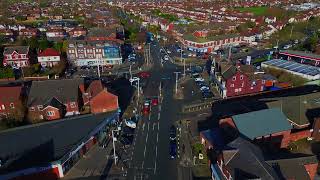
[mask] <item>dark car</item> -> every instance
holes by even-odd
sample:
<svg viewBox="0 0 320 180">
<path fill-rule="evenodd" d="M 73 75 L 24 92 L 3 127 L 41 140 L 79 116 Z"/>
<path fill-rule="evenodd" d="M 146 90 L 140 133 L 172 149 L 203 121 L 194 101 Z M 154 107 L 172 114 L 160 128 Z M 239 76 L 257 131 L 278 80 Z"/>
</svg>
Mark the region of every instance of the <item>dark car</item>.
<svg viewBox="0 0 320 180">
<path fill-rule="evenodd" d="M 170 149 L 169 154 L 171 159 L 175 159 L 177 154 L 177 145 L 176 140 L 172 140 L 174 141 L 170 141 Z"/>
<path fill-rule="evenodd" d="M 212 92 L 210 91 L 206 91 L 202 92 L 202 97 L 205 99 L 213 98 L 214 96 Z"/>
<path fill-rule="evenodd" d="M 134 137 L 132 136 L 122 136 L 120 140 L 121 143 L 126 147 L 130 146 L 132 144 L 133 140 Z"/>
<path fill-rule="evenodd" d="M 170 128 L 170 133 L 169 131 L 170 136 L 170 140 L 175 140 L 176 138 L 176 128 L 173 124 Z"/>
</svg>

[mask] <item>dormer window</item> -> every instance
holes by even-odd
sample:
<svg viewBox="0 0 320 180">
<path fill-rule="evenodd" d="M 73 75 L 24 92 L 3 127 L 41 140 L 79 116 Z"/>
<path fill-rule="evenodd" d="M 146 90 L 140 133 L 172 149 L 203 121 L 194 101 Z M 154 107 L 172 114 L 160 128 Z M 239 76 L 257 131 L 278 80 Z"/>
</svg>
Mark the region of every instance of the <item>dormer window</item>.
<svg viewBox="0 0 320 180">
<path fill-rule="evenodd" d="M 241 75 L 240 78 L 240 80 L 243 80 L 243 75 Z"/>
<path fill-rule="evenodd" d="M 236 76 L 233 76 L 232 80 L 235 81 L 236 80 Z"/>
</svg>

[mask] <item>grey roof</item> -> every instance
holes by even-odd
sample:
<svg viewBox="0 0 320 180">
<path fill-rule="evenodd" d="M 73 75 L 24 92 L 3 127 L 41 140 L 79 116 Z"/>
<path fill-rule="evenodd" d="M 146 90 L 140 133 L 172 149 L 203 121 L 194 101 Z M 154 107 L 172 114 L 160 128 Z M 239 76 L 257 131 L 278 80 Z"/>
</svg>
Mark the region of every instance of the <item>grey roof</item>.
<svg viewBox="0 0 320 180">
<path fill-rule="evenodd" d="M 28 54 L 29 50 L 29 46 L 7 46 L 9 47 L 5 47 L 4 50 L 3 54 L 11 54 L 15 51 L 20 54 Z"/>
<path fill-rule="evenodd" d="M 229 66 L 225 71 L 221 72 L 222 77 L 226 80 L 230 78 L 237 72 L 237 68 L 235 66 L 231 65 L 230 64 L 230 68 Z"/>
<path fill-rule="evenodd" d="M 68 101 L 72 101 L 76 102 L 78 100 L 79 94 L 79 85 L 83 84 L 85 80 L 81 79 L 65 79 L 61 80 L 53 80 L 37 81 L 33 81 L 32 84 L 29 95 L 27 104 L 28 106 L 35 105 L 43 105 L 48 103 L 54 97 L 60 101 L 61 103 L 65 103 Z"/>
<path fill-rule="evenodd" d="M 258 137 L 259 137 L 276 133 L 284 131 L 289 130 L 292 128 L 289 122 L 286 117 L 281 111 L 280 109 L 274 108 L 272 109 L 266 109 L 258 111 L 255 111 L 243 114 L 232 116 L 232 118 L 239 132 L 243 135 L 252 140 Z"/>
<path fill-rule="evenodd" d="M 91 136 L 92 131 L 96 129 L 98 125 L 105 123 L 105 119 L 111 119 L 116 117 L 117 112 L 111 112 L 95 115 L 86 115 L 38 124 L 25 126 L 8 130 L 6 131 L 0 132 L 0 159 L 4 161 L 4 166 L 0 168 L 0 174 L 28 167 L 28 168 L 49 163 L 60 159 L 71 150 L 75 148 L 89 136 Z"/>
<path fill-rule="evenodd" d="M 259 178 L 263 180 L 267 180 L 280 179 L 275 172 L 264 160 L 263 155 L 261 151 L 257 146 L 242 138 L 239 137 L 227 144 L 226 151 L 227 151 L 232 153 L 230 157 L 228 155 L 228 161 L 225 161 L 227 167 L 231 175 L 235 179 L 248 179 L 253 178 L 251 179 Z"/>
<path fill-rule="evenodd" d="M 317 157 L 315 155 L 311 155 L 311 156 L 300 157 L 296 158 L 284 159 L 270 160 L 266 161 L 269 165 L 273 167 L 278 174 L 286 179 L 289 179 L 310 180 L 310 179 L 309 175 L 304 166 L 304 165 L 309 164 L 313 164 L 318 163 Z"/>
</svg>

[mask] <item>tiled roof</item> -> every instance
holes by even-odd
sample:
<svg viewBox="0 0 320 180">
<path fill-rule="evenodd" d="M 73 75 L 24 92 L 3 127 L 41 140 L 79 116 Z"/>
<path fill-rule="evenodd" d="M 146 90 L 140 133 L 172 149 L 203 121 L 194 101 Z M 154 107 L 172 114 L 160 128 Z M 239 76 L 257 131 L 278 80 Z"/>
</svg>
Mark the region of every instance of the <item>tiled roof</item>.
<svg viewBox="0 0 320 180">
<path fill-rule="evenodd" d="M 60 56 L 60 53 L 54 49 L 52 48 L 48 48 L 38 54 L 39 57 L 54 56 Z"/>
<path fill-rule="evenodd" d="M 9 47 L 5 47 L 4 52 L 4 54 L 11 54 L 15 51 L 20 54 L 28 54 L 29 50 L 29 46 L 7 46 Z"/>
<path fill-rule="evenodd" d="M 21 94 L 22 87 L 20 86 L 15 86 L 13 87 L 0 87 L 0 102 L 10 102 L 17 101 L 19 98 Z"/>
</svg>

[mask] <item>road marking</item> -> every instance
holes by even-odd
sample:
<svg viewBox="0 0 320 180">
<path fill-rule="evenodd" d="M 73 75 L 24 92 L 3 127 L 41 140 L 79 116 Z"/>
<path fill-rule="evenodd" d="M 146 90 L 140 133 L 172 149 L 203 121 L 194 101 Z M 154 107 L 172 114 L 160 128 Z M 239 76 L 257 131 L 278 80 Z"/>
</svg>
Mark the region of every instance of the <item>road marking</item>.
<svg viewBox="0 0 320 180">
<path fill-rule="evenodd" d="M 158 123 L 158 131 L 159 129 L 159 121 Z"/>
<path fill-rule="evenodd" d="M 143 127 L 142 128 L 144 132 L 145 123 L 143 123 Z"/>
<path fill-rule="evenodd" d="M 160 111 L 158 114 L 158 120 L 160 120 Z"/>
<path fill-rule="evenodd" d="M 146 140 L 146 144 L 148 139 L 148 135 L 147 133 Z"/>
<path fill-rule="evenodd" d="M 154 132 L 155 123 L 153 123 L 153 130 Z"/>
<path fill-rule="evenodd" d="M 144 166 L 144 160 L 142 163 L 142 170 Z M 141 179 L 142 179 L 142 178 L 141 177 Z"/>
<path fill-rule="evenodd" d="M 145 144 L 144 152 L 144 156 L 145 158 L 146 150 L 146 146 Z"/>
<path fill-rule="evenodd" d="M 157 131 L 157 144 L 158 142 L 158 135 L 159 133 Z"/>
<path fill-rule="evenodd" d="M 150 122 L 148 122 L 148 132 L 149 130 L 149 126 Z"/>
<path fill-rule="evenodd" d="M 154 174 L 156 174 L 157 162 L 157 145 L 156 148 L 156 157 L 155 161 Z M 158 133 L 157 136 L 158 138 Z"/>
<path fill-rule="evenodd" d="M 159 111 L 161 111 L 161 105 L 159 105 Z"/>
</svg>

